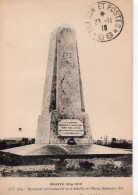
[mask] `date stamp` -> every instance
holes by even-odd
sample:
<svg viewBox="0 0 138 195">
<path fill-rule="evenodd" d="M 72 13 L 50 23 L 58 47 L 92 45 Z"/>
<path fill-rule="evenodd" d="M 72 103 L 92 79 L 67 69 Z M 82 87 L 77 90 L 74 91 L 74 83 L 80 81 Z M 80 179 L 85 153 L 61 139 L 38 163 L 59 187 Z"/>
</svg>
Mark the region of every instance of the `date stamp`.
<svg viewBox="0 0 138 195">
<path fill-rule="evenodd" d="M 115 5 L 114 4 L 107 1 L 99 1 L 90 6 L 90 7 L 86 15 L 85 20 L 86 30 L 87 28 L 88 33 L 92 34 L 93 40 L 95 40 L 101 42 L 105 42 L 110 41 L 118 37 L 120 34 L 123 28 L 124 24 L 124 20 L 123 15 L 119 8 Z"/>
</svg>

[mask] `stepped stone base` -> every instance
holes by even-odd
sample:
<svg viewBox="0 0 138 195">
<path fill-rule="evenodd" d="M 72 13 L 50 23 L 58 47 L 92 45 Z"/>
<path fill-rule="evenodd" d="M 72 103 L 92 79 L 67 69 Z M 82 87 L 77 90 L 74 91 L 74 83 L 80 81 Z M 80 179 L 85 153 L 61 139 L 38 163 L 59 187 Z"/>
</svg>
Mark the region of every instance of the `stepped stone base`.
<svg viewBox="0 0 138 195">
<path fill-rule="evenodd" d="M 35 144 L 31 144 L 33 145 L 29 145 L 2 150 L 0 152 L 0 160 L 1 164 L 10 166 L 25 165 L 29 165 L 27 166 L 34 165 L 39 165 L 54 164 L 58 162 L 56 161 L 60 161 L 60 166 L 65 159 L 92 159 L 96 158 L 100 159 L 105 158 L 110 158 L 115 159 L 116 157 L 122 158 L 120 159 L 127 158 L 132 158 L 132 153 L 130 150 L 122 149 L 118 149 L 112 148 L 96 145 L 69 145 L 63 144 L 55 145 Z"/>
<path fill-rule="evenodd" d="M 86 155 L 104 155 L 121 154 L 131 154 L 133 153 L 129 150 L 125 149 L 111 148 L 103 146 L 96 145 L 92 144 L 94 145 L 87 144 L 89 145 L 84 144 L 86 145 L 79 144 L 81 145 L 75 145 L 59 144 L 55 145 L 51 144 L 52 145 L 40 144 L 31 144 L 33 145 L 29 145 L 18 147 L 2 150 L 0 151 L 3 153 L 8 153 L 17 155 L 22 156 L 39 156 L 43 155 L 48 156 L 58 156 L 63 155 L 61 156 L 68 155 L 78 155 L 82 156 Z"/>
</svg>

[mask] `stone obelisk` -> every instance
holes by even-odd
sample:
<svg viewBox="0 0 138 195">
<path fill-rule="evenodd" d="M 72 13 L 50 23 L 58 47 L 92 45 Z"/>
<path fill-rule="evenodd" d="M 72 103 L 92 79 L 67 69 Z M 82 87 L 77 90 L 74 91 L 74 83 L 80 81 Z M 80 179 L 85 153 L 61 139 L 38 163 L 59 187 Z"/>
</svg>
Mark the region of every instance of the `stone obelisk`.
<svg viewBox="0 0 138 195">
<path fill-rule="evenodd" d="M 51 36 L 49 52 L 46 76 L 41 114 L 38 119 L 38 123 L 36 140 L 35 144 L 67 144 L 71 139 L 75 140 L 76 144 L 92 144 L 92 137 L 91 132 L 88 115 L 85 112 L 81 79 L 80 71 L 80 67 L 78 53 L 76 38 L 74 30 L 68 27 L 58 27 L 52 34 Z"/>
</svg>

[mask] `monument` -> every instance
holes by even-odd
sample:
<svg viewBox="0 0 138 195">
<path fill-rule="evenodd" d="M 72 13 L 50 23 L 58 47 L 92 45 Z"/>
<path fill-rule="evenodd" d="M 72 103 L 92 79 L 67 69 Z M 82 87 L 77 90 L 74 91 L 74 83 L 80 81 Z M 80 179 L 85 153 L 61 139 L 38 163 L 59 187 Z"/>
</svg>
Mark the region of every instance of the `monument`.
<svg viewBox="0 0 138 195">
<path fill-rule="evenodd" d="M 51 36 L 49 52 L 47 69 L 41 114 L 38 119 L 37 133 L 35 141 L 35 144 L 28 145 L 6 149 L 0 151 L 0 155 L 3 163 L 10 165 L 23 165 L 55 163 L 57 159 L 60 159 L 59 164 L 60 168 L 64 165 L 62 163 L 66 158 L 75 159 L 83 159 L 87 161 L 87 159 L 100 158 L 104 156 L 109 158 L 113 158 L 119 155 L 132 155 L 130 151 L 127 150 L 117 149 L 95 145 L 93 143 L 89 121 L 88 115 L 85 112 L 82 86 L 81 79 L 80 68 L 76 38 L 74 30 L 68 27 L 58 27 L 52 34 Z"/>
<path fill-rule="evenodd" d="M 92 137 L 91 132 L 88 115 L 85 112 L 82 86 L 79 61 L 77 44 L 76 37 L 74 29 L 67 27 L 58 27 L 51 35 L 47 69 L 43 98 L 42 111 L 40 117 L 39 115 L 38 123 L 36 140 L 36 144 L 84 144 L 92 144 Z"/>
</svg>

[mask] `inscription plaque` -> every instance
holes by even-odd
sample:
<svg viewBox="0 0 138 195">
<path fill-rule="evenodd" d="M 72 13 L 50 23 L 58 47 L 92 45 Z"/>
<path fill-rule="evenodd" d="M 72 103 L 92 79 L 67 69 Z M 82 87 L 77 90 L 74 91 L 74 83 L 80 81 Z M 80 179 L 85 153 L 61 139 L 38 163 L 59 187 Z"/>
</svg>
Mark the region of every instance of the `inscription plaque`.
<svg viewBox="0 0 138 195">
<path fill-rule="evenodd" d="M 79 120 L 75 119 L 62 119 L 62 120 L 58 122 L 58 132 L 60 136 L 64 136 L 73 137 L 83 136 L 84 133 L 83 122 Z"/>
</svg>

